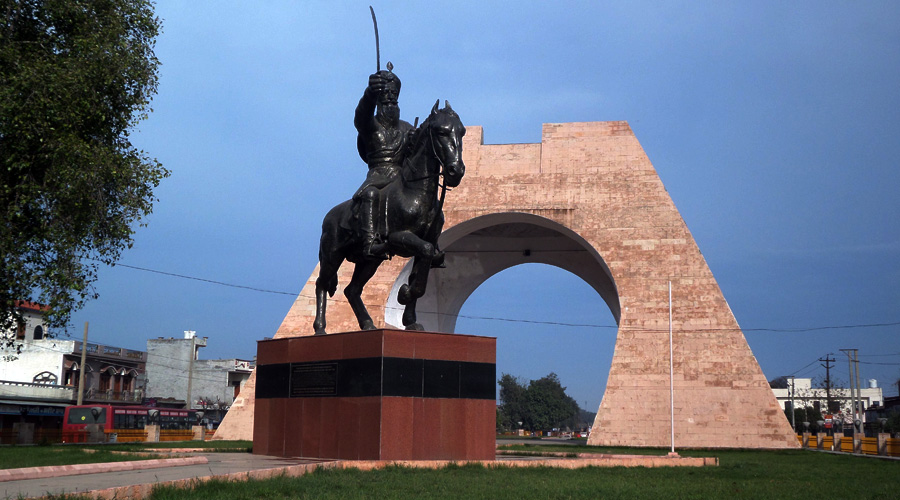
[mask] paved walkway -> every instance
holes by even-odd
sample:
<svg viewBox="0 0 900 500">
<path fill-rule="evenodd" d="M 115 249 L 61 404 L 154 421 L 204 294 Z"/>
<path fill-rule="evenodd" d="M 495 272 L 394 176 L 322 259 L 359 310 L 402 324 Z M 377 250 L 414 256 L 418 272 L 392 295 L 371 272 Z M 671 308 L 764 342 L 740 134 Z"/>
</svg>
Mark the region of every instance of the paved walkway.
<svg viewBox="0 0 900 500">
<path fill-rule="evenodd" d="M 208 463 L 139 470 L 94 473 L 61 477 L 21 480 L 0 482 L 0 499 L 34 498 L 52 494 L 69 494 L 127 486 L 146 484 L 155 484 L 169 481 L 270 469 L 279 469 L 289 466 L 315 462 L 307 460 L 290 459 L 240 453 L 194 453 L 193 455 L 206 457 Z"/>
</svg>

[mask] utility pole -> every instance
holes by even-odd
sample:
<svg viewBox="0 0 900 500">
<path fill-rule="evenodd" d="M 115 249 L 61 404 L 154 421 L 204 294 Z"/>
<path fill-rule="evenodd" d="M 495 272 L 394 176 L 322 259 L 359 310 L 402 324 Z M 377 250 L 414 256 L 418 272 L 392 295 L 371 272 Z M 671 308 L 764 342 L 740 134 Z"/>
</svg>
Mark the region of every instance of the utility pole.
<svg viewBox="0 0 900 500">
<path fill-rule="evenodd" d="M 856 386 L 857 404 L 858 405 L 857 412 L 858 410 L 859 427 L 858 432 L 863 433 L 863 424 L 864 414 L 863 405 L 861 400 L 861 396 L 859 374 L 859 369 L 858 350 L 853 348 L 855 371 Z"/>
<path fill-rule="evenodd" d="M 819 361 L 826 363 L 822 365 L 826 370 L 825 384 L 826 394 L 826 413 L 831 413 L 832 402 L 831 393 L 831 388 L 832 386 L 830 377 L 830 373 L 831 363 L 835 361 L 833 358 L 830 358 L 830 354 L 827 354 L 825 359 L 819 359 Z"/>
<path fill-rule="evenodd" d="M 792 375 L 788 377 L 791 379 L 790 388 L 790 394 L 791 402 L 790 400 L 791 412 L 791 422 L 793 431 L 796 432 L 795 418 L 794 395 L 794 387 L 795 377 Z"/>
<path fill-rule="evenodd" d="M 189 411 L 192 407 L 192 400 L 191 398 L 192 386 L 193 364 L 196 353 L 195 352 L 196 349 L 195 344 L 196 332 L 192 331 L 184 333 L 190 334 L 191 344 L 190 352 L 189 356 L 187 394 L 186 403 L 187 403 L 186 407 Z"/>
<path fill-rule="evenodd" d="M 81 348 L 81 359 L 79 369 L 79 380 L 77 398 L 77 405 L 83 405 L 83 399 L 85 378 L 86 366 L 85 368 L 87 347 L 88 331 L 88 322 L 85 322 L 84 328 L 83 341 Z"/>
<path fill-rule="evenodd" d="M 670 375 L 670 415 L 671 447 L 670 456 L 675 455 L 675 440 L 674 417 L 674 371 L 673 348 L 673 326 L 672 287 L 671 280 L 668 284 L 669 312 L 669 353 Z"/>
<path fill-rule="evenodd" d="M 858 413 L 860 405 L 858 373 L 858 357 L 856 357 L 857 349 L 840 349 L 848 356 L 848 366 L 850 378 L 851 415 L 851 419 L 853 424 L 854 433 L 858 433 L 861 429 L 857 427 L 856 422 L 857 418 L 861 421 L 862 416 Z M 854 378 L 854 360 L 856 363 L 856 375 Z M 856 391 L 854 395 L 854 390 Z"/>
</svg>

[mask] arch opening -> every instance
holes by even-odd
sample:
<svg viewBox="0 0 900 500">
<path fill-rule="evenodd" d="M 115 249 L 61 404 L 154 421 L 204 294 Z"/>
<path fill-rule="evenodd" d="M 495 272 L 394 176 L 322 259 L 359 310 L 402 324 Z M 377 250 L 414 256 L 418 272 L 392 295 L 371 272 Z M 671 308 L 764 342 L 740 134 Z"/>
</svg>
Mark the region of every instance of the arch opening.
<svg viewBox="0 0 900 500">
<path fill-rule="evenodd" d="M 457 327 L 459 333 L 497 337 L 496 367 L 498 379 L 503 372 L 519 377 L 526 383 L 543 377 L 552 372 L 557 374 L 568 395 L 572 396 L 583 410 L 596 412 L 606 387 L 617 337 L 617 328 L 611 313 L 603 301 L 586 282 L 568 271 L 542 264 L 522 264 L 502 271 L 487 280 L 473 292 L 460 311 Z M 571 300 L 572 294 L 585 295 L 576 301 Z M 497 320 L 497 317 L 522 321 Z"/>
<path fill-rule="evenodd" d="M 490 214 L 474 218 L 453 226 L 440 236 L 440 245 L 446 253 L 446 269 L 431 272 L 426 294 L 418 300 L 418 321 L 429 331 L 454 332 L 460 309 L 472 293 L 489 278 L 504 270 L 521 264 L 532 263 L 546 264 L 566 270 L 584 280 L 604 300 L 618 325 L 621 315 L 620 303 L 616 285 L 608 266 L 593 246 L 576 233 L 556 221 L 528 213 L 509 212 Z M 395 280 L 385 308 L 385 324 L 401 328 L 403 307 L 396 300 L 399 287 L 407 281 L 412 265 L 409 261 Z"/>
</svg>

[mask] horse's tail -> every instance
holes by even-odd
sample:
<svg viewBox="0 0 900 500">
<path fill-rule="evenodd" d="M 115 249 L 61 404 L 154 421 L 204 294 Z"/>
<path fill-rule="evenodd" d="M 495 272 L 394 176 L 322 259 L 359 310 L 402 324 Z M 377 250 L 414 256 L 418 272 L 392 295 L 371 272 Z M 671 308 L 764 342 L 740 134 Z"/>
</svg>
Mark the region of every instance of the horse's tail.
<svg viewBox="0 0 900 500">
<path fill-rule="evenodd" d="M 320 289 L 324 289 L 328 293 L 329 297 L 333 297 L 336 292 L 338 281 L 336 273 L 330 276 L 326 277 L 320 276 L 316 281 L 316 287 Z"/>
<path fill-rule="evenodd" d="M 338 269 L 345 257 L 344 252 L 349 232 L 341 228 L 341 220 L 346 217 L 351 205 L 349 200 L 336 206 L 328 212 L 323 220 L 319 249 L 319 259 L 320 267 L 317 282 L 317 288 L 326 290 L 329 296 L 334 296 L 338 285 Z"/>
</svg>

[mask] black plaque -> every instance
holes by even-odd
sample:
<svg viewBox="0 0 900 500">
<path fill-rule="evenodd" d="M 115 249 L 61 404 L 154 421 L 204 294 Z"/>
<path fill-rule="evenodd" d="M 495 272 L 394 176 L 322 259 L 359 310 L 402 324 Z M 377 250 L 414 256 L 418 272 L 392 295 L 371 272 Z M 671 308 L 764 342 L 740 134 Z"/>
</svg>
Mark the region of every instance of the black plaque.
<svg viewBox="0 0 900 500">
<path fill-rule="evenodd" d="M 338 363 L 334 362 L 328 362 L 324 363 L 313 363 L 291 364 L 291 374 L 290 397 L 331 396 L 337 395 L 337 371 Z"/>
</svg>

